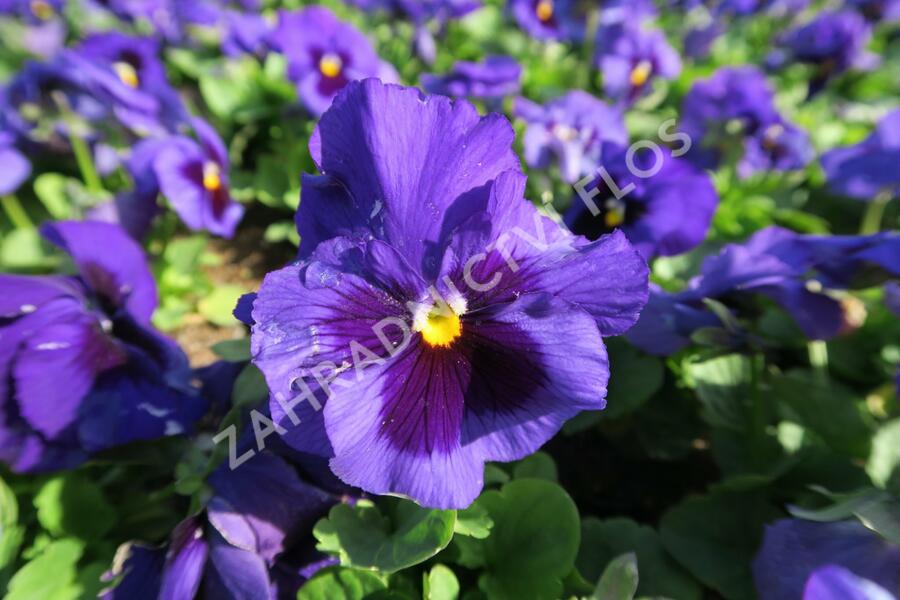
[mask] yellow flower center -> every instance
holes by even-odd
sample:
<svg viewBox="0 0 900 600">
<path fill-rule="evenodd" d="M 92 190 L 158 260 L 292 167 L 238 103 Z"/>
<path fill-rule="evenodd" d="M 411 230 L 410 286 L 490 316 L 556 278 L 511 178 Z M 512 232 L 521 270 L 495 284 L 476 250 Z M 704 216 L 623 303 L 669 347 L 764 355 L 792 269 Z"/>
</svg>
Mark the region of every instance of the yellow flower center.
<svg viewBox="0 0 900 600">
<path fill-rule="evenodd" d="M 206 190 L 212 192 L 218 191 L 222 187 L 221 171 L 218 165 L 213 162 L 205 162 L 203 169 L 203 185 Z"/>
<path fill-rule="evenodd" d="M 431 307 L 421 306 L 414 316 L 413 329 L 421 334 L 426 343 L 433 347 L 448 347 L 462 334 L 462 323 L 459 315 L 465 313 L 465 302 L 462 298 L 450 304 L 442 301 Z"/>
<path fill-rule="evenodd" d="M 113 62 L 113 68 L 122 83 L 131 88 L 138 88 L 140 81 L 136 69 L 129 63 L 122 61 Z"/>
<path fill-rule="evenodd" d="M 325 77 L 332 78 L 336 78 L 341 74 L 343 66 L 342 60 L 340 56 L 334 53 L 326 53 L 321 58 L 319 62 L 319 67 L 320 71 Z"/>
<path fill-rule="evenodd" d="M 642 60 L 632 69 L 630 76 L 630 82 L 633 87 L 639 87 L 645 84 L 648 80 L 652 72 L 653 67 L 651 62 L 647 60 Z"/>
<path fill-rule="evenodd" d="M 55 14 L 54 7 L 44 0 L 32 0 L 29 6 L 32 13 L 38 19 L 46 21 L 52 18 Z"/>
<path fill-rule="evenodd" d="M 623 224 L 625 220 L 625 206 L 623 202 L 610 199 L 606 204 L 606 211 L 604 215 L 604 222 L 607 228 L 614 228 Z"/>
<path fill-rule="evenodd" d="M 551 20 L 554 14 L 554 0 L 540 0 L 535 7 L 535 13 L 537 17 L 541 22 L 545 23 Z"/>
</svg>

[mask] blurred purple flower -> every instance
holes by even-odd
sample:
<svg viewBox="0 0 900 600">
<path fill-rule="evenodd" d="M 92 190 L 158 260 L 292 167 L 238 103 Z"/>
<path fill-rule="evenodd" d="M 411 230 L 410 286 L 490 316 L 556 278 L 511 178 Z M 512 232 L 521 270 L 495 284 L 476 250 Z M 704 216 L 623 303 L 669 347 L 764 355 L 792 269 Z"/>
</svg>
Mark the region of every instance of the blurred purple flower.
<svg viewBox="0 0 900 600">
<path fill-rule="evenodd" d="M 720 320 L 700 303 L 682 300 L 675 294 L 670 294 L 651 283 L 649 300 L 638 321 L 624 336 L 633 345 L 650 354 L 664 356 L 674 354 L 688 345 L 694 332 L 702 328 L 722 326 Z"/>
<path fill-rule="evenodd" d="M 59 222 L 42 227 L 43 236 L 72 256 L 79 275 L 73 277 L 0 275 L 2 306 L 0 368 L 3 372 L 0 401 L 0 458 L 16 472 L 43 471 L 75 466 L 93 453 L 120 444 L 188 432 L 205 411 L 206 404 L 191 386 L 187 359 L 176 345 L 150 328 L 150 317 L 157 304 L 156 287 L 140 247 L 113 225 L 95 222 Z"/>
<path fill-rule="evenodd" d="M 393 67 L 380 60 L 368 38 L 351 25 L 338 20 L 330 10 L 314 5 L 297 12 L 281 12 L 273 40 L 288 59 L 288 77 L 297 84 L 300 99 L 309 111 L 315 115 L 320 115 L 328 108 L 339 91 L 351 81 L 377 76 L 386 82 L 396 81 L 398 77 Z"/>
<path fill-rule="evenodd" d="M 472 98 L 484 100 L 494 103 L 519 91 L 522 67 L 515 59 L 505 56 L 488 56 L 480 63 L 457 61 L 450 72 L 444 75 L 422 74 L 422 87 L 429 93 L 446 95 L 457 98 Z"/>
<path fill-rule="evenodd" d="M 564 220 L 574 233 L 593 239 L 620 229 L 639 252 L 648 260 L 658 255 L 669 256 L 680 254 L 693 248 L 705 239 L 719 198 L 708 174 L 684 160 L 673 158 L 668 150 L 660 147 L 657 152 L 646 148 L 631 155 L 625 147 L 609 144 L 603 147 L 600 163 L 613 184 L 609 185 L 604 174 L 599 175 L 584 189 L 590 198 L 586 199 L 576 196 Z M 588 203 L 598 212 L 593 214 Z"/>
<path fill-rule="evenodd" d="M 192 230 L 204 230 L 223 237 L 231 238 L 244 213 L 244 207 L 232 199 L 229 188 L 229 163 L 226 149 L 221 139 L 212 127 L 204 121 L 195 118 L 191 121 L 198 140 L 183 136 L 169 138 L 168 143 L 158 149 L 153 162 L 153 169 L 161 192 L 188 228 Z"/>
<path fill-rule="evenodd" d="M 900 0 L 846 0 L 846 5 L 857 11 L 869 21 L 875 23 L 883 22 L 888 23 L 894 23 L 900 20 Z"/>
<path fill-rule="evenodd" d="M 96 98 L 111 105 L 120 121 L 131 130 L 144 135 L 152 133 L 161 134 L 174 130 L 179 123 L 187 120 L 187 112 L 177 94 L 168 81 L 163 64 L 158 58 L 159 44 L 154 39 L 129 36 L 115 32 L 91 34 L 75 48 L 64 55 L 65 64 L 80 74 L 85 86 L 89 88 Z"/>
<path fill-rule="evenodd" d="M 4 167 L 0 171 L 0 196 L 14 193 L 19 187 L 31 175 L 31 163 L 15 146 L 15 137 L 10 133 L 0 129 L 0 164 Z M 2 117 L 0 117 L 0 126 L 2 126 Z"/>
<path fill-rule="evenodd" d="M 829 565 L 818 569 L 812 573 L 805 585 L 803 595 L 803 600 L 896 600 L 896 596 L 876 583 L 864 578 L 857 576 L 847 569 L 839 566 Z"/>
<path fill-rule="evenodd" d="M 253 303 L 252 353 L 270 385 L 273 415 L 298 394 L 297 384 L 323 362 L 352 365 L 361 348 L 377 356 L 391 349 L 390 357 L 340 372 L 320 413 L 318 425 L 301 416 L 301 426 L 282 423 L 308 437 L 310 428 L 324 429 L 333 454 L 329 466 L 342 481 L 376 494 L 404 494 L 429 507 L 465 507 L 481 491 L 485 460 L 511 461 L 535 451 L 578 411 L 603 408 L 608 366 L 601 335 L 620 335 L 634 323 L 647 297 L 647 266 L 623 235 L 616 233 L 592 243 L 570 235 L 523 199 L 525 180 L 513 149 L 513 129 L 499 114 L 480 117 L 470 104 L 370 80 L 350 84 L 322 118 L 309 146 L 323 176 L 304 176 L 302 201 L 296 218 L 301 236 L 300 262 L 268 275 Z M 373 326 L 387 318 L 409 334 L 398 340 L 396 325 L 380 339 Z M 513 234 L 516 228 L 545 239 L 539 249 Z M 504 256 L 523 266 L 512 272 Z M 493 288 L 465 283 L 494 281 Z"/>
<path fill-rule="evenodd" d="M 649 91 L 654 78 L 673 79 L 681 73 L 681 62 L 678 53 L 669 45 L 663 32 L 656 29 L 650 29 L 632 18 L 615 23 L 602 25 L 597 31 L 596 52 L 595 61 L 603 77 L 604 92 L 610 97 L 629 104 Z"/>
<path fill-rule="evenodd" d="M 821 12 L 810 22 L 790 30 L 781 36 L 778 50 L 768 60 L 769 67 L 776 68 L 790 62 L 798 62 L 812 65 L 815 69 L 809 88 L 809 96 L 816 94 L 833 78 L 852 68 L 861 69 L 869 69 L 879 62 L 876 56 L 870 53 L 865 49 L 871 37 L 871 27 L 858 13 L 850 10 Z"/>
<path fill-rule="evenodd" d="M 848 581 L 844 574 L 821 572 L 824 567 L 839 567 L 860 578 L 867 579 L 893 594 L 900 594 L 900 548 L 889 543 L 874 532 L 856 521 L 817 522 L 794 519 L 784 519 L 767 526 L 763 543 L 753 565 L 754 576 L 759 596 L 768 600 L 826 600 L 828 596 L 810 595 L 824 583 L 837 585 L 839 580 Z M 859 598 L 848 594 L 834 597 L 849 600 Z M 878 600 L 879 596 L 861 596 L 867 600 Z M 842 575 L 836 580 L 834 575 Z"/>
<path fill-rule="evenodd" d="M 785 121 L 775 108 L 773 94 L 762 72 L 754 67 L 722 68 L 709 78 L 695 82 L 683 101 L 680 129 L 692 139 L 692 148 L 686 156 L 700 168 L 716 169 L 724 162 L 735 162 L 740 177 L 746 177 L 759 171 L 800 169 L 813 158 L 813 150 L 805 132 Z"/>
<path fill-rule="evenodd" d="M 585 36 L 586 17 L 577 0 L 511 0 L 511 11 L 519 26 L 534 38 L 542 40 L 575 41 L 581 40 Z"/>
<path fill-rule="evenodd" d="M 273 26 L 261 15 L 252 13 L 244 13 L 236 11 L 227 11 L 223 16 L 223 27 L 222 52 L 228 56 L 239 56 L 243 54 L 249 54 L 259 57 L 265 56 L 273 45 L 272 37 L 274 32 Z"/>
<path fill-rule="evenodd" d="M 232 472 L 223 465 L 209 479 L 213 494 L 204 513 L 187 519 L 176 527 L 166 547 L 156 548 L 131 542 L 120 548 L 113 567 L 103 578 L 108 581 L 119 579 L 115 586 L 101 593 L 103 600 L 131 600 L 135 598 L 190 599 L 202 597 L 225 600 L 295 598 L 299 587 L 320 568 L 337 561 L 315 552 L 311 531 L 317 520 L 325 515 L 336 500 L 327 493 L 303 481 L 292 467 L 271 453 L 262 453 Z M 307 557 L 304 565 L 293 564 L 297 555 Z"/>
<path fill-rule="evenodd" d="M 559 160 L 561 176 L 568 183 L 574 183 L 584 176 L 594 172 L 600 163 L 600 157 L 603 144 L 609 142 L 620 145 L 628 144 L 628 135 L 621 112 L 581 90 L 574 90 L 541 106 L 523 98 L 517 98 L 513 108 L 514 115 L 528 123 L 524 138 L 524 155 L 526 163 L 533 168 L 548 168 L 553 155 Z"/>
<path fill-rule="evenodd" d="M 828 181 L 828 186 L 832 191 L 846 196 L 863 200 L 872 200 L 881 194 L 887 194 L 891 197 L 896 197 L 900 192 L 900 171 L 896 168 L 900 161 L 900 110 L 895 110 L 883 118 L 869 137 L 855 145 L 834 149 L 824 154 L 821 159 Z"/>
</svg>

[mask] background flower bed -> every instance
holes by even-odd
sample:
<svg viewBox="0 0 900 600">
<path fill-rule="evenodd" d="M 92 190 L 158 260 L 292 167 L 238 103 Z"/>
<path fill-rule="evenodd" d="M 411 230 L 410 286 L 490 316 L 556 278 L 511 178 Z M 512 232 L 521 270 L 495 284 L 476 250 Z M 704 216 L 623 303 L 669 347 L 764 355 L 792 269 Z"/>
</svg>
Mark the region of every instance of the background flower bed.
<svg viewBox="0 0 900 600">
<path fill-rule="evenodd" d="M 73 471 L 29 475 L 5 470 L 0 506 L 0 581 L 8 582 L 8 597 L 83 597 L 122 579 L 113 594 L 156 594 L 124 585 L 146 564 L 161 582 L 195 582 L 201 594 L 259 598 L 262 588 L 300 597 L 388 595 L 403 597 L 632 597 L 636 568 L 638 596 L 797 598 L 812 570 L 833 562 L 898 594 L 898 559 L 881 546 L 855 564 L 840 549 L 859 556 L 875 536 L 897 544 L 897 322 L 885 273 L 897 275 L 899 254 L 888 244 L 878 260 L 858 257 L 869 248 L 835 244 L 788 278 L 808 290 L 833 287 L 839 312 L 817 312 L 769 290 L 706 280 L 705 302 L 684 295 L 703 261 L 773 225 L 802 234 L 851 235 L 897 229 L 896 201 L 876 223 L 873 196 L 898 189 L 891 145 L 868 135 L 897 105 L 900 65 L 893 3 L 727 3 L 607 4 L 600 13 L 557 1 L 558 28 L 546 28 L 529 2 L 440 3 L 433 14 L 421 3 L 351 6 L 336 1 L 318 3 L 335 14 L 314 25 L 277 16 L 277 8 L 298 9 L 309 3 L 198 3 L 196 14 L 178 2 L 147 2 L 153 13 L 125 3 L 7 3 L 3 28 L 4 111 L 0 147 L 30 159 L 31 173 L 15 178 L 16 157 L 3 153 L 8 177 L 0 256 L 4 272 L 22 274 L 72 273 L 64 254 L 42 239 L 35 225 L 45 221 L 154 219 L 139 232 L 160 294 L 152 325 L 172 336 L 198 369 L 221 357 L 232 362 L 194 376 L 221 384 L 203 389 L 211 408 L 192 434 L 107 448 Z M 656 301 L 628 337 L 609 339 L 611 378 L 606 411 L 579 414 L 540 453 L 516 463 L 487 466 L 484 493 L 471 508 L 455 511 L 422 510 L 407 500 L 367 498 L 331 479 L 324 465 L 300 460 L 278 447 L 285 459 L 265 458 L 245 480 L 227 481 L 218 469 L 228 450 L 210 439 L 228 423 L 246 424 L 246 410 L 266 404 L 266 388 L 255 367 L 245 367 L 247 329 L 231 315 L 238 297 L 258 289 L 265 274 L 294 259 L 299 241 L 294 224 L 303 173 L 317 172 L 307 147 L 319 115 L 330 102 L 303 88 L 303 44 L 335 26 L 337 43 L 376 76 L 472 99 L 482 112 L 500 111 L 512 118 L 528 178 L 526 197 L 571 224 L 582 161 L 573 168 L 551 150 L 549 160 L 531 160 L 529 129 L 547 123 L 521 97 L 544 107 L 575 88 L 605 100 L 613 115 L 590 115 L 616 141 L 655 140 L 669 118 L 701 145 L 711 127 L 687 109 L 692 89 L 728 67 L 757 66 L 759 74 L 739 73 L 721 108 L 723 125 L 746 112 L 767 112 L 765 85 L 774 91 L 770 122 L 807 140 L 759 138 L 762 158 L 752 153 L 753 132 L 724 129 L 721 156 L 706 164 L 718 201 L 710 226 L 687 248 L 649 250 Z M 69 106 L 43 94 L 39 64 L 57 68 L 60 55 L 101 29 L 141 34 L 156 41 L 166 67 L 161 86 L 145 93 L 160 103 L 150 117 L 99 78 Z M 224 142 L 225 157 L 203 142 L 202 125 L 188 132 L 170 160 L 216 164 L 236 217 L 207 221 L 179 203 L 160 167 L 135 164 L 138 143 L 188 115 L 201 116 Z M 618 10 L 665 38 L 620 48 L 616 23 L 604 20 Z M 250 526 L 269 545 L 248 550 L 223 523 L 222 514 L 259 516 Z M 832 149 L 874 147 L 860 168 L 821 156 Z M 188 556 L 192 539 L 201 539 L 211 555 L 182 572 L 165 557 Z M 140 191 L 161 205 L 159 214 L 135 214 L 127 200 Z M 248 552 L 247 562 L 217 562 L 231 545 Z M 647 84 L 631 78 L 643 59 L 653 63 Z M 787 517 L 829 523 L 810 534 L 799 520 L 773 525 Z M 84 52 L 61 70 L 87 74 Z M 699 183 L 678 195 L 682 201 L 699 201 Z M 104 112 L 95 119 L 84 97 L 99 99 Z M 621 81 L 615 79 L 616 60 L 631 60 Z M 113 560 L 117 546 L 134 540 L 140 544 Z M 750 263 L 783 255 L 765 247 Z M 199 189 L 218 190 L 204 170 Z M 260 515 L 259 505 L 293 508 Z M 38 117 L 17 121 L 36 104 Z M 150 170 L 159 180 L 142 188 Z M 840 590 L 825 572 L 825 588 Z"/>
</svg>

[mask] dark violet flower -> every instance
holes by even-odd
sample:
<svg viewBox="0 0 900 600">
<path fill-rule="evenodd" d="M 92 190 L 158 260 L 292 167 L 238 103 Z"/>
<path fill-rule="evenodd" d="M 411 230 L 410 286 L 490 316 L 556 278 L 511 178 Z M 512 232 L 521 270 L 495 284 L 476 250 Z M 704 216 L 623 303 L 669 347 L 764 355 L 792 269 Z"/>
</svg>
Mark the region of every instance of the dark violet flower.
<svg viewBox="0 0 900 600">
<path fill-rule="evenodd" d="M 239 56 L 243 54 L 250 54 L 261 57 L 266 55 L 273 44 L 272 39 L 274 28 L 262 15 L 251 13 L 243 13 L 236 11 L 226 11 L 223 17 L 223 28 L 222 51 L 228 56 Z"/>
<path fill-rule="evenodd" d="M 883 280 L 886 274 L 900 275 L 900 236 L 891 234 L 871 236 L 805 236 L 774 226 L 755 233 L 746 243 L 727 245 L 720 253 L 705 260 L 699 276 L 691 281 L 689 288 L 677 296 L 680 301 L 698 302 L 705 298 L 714 298 L 727 302 L 739 302 L 741 297 L 750 294 L 761 294 L 782 305 L 809 339 L 827 339 L 859 326 L 865 317 L 865 311 L 859 301 L 840 292 L 855 285 L 855 280 L 866 274 L 863 285 L 871 285 L 873 277 L 869 271 L 876 270 L 875 277 Z"/>
<path fill-rule="evenodd" d="M 117 117 L 126 127 L 140 134 L 159 133 L 174 130 L 178 123 L 187 120 L 187 114 L 177 94 L 168 81 L 163 64 L 158 58 L 159 44 L 155 39 L 130 36 L 115 32 L 108 32 L 90 35 L 76 48 L 66 53 L 65 58 L 70 68 L 80 73 L 85 84 L 97 98 L 113 106 Z"/>
<path fill-rule="evenodd" d="M 651 29 L 634 19 L 628 19 L 600 26 L 597 33 L 595 61 L 603 77 L 604 92 L 610 97 L 628 103 L 632 102 L 650 90 L 654 78 L 674 79 L 681 73 L 681 61 L 677 52 L 669 45 L 663 32 L 657 29 Z"/>
<path fill-rule="evenodd" d="M 827 176 L 829 188 L 835 192 L 846 196 L 863 200 L 872 200 L 883 193 L 892 198 L 900 194 L 900 171 L 896 168 L 900 161 L 900 110 L 894 110 L 880 121 L 871 135 L 863 141 L 855 145 L 831 150 L 822 156 L 821 161 Z"/>
<path fill-rule="evenodd" d="M 111 571 L 104 576 L 107 581 L 121 578 L 115 586 L 101 593 L 103 600 L 154 598 L 189 600 L 195 598 L 214 598 L 224 600 L 284 598 L 294 598 L 301 584 L 319 568 L 337 562 L 315 552 L 311 533 L 316 521 L 337 501 L 327 493 L 303 481 L 292 467 L 273 454 L 262 453 L 232 472 L 221 466 L 210 478 L 213 495 L 204 513 L 185 520 L 174 530 L 167 546 L 158 548 L 135 543 L 126 544 L 120 548 Z M 305 564 L 295 564 L 297 555 L 306 557 Z"/>
<path fill-rule="evenodd" d="M 229 188 L 229 163 L 225 146 L 213 128 L 205 122 L 196 118 L 191 121 L 198 140 L 183 136 L 172 137 L 158 152 L 153 162 L 153 169 L 161 192 L 188 228 L 192 230 L 203 230 L 230 239 L 244 214 L 244 207 L 232 199 Z"/>
<path fill-rule="evenodd" d="M 14 145 L 15 139 L 13 135 L 6 131 L 0 130 L 0 165 L 4 165 L 0 171 L 0 196 L 14 193 L 19 187 L 31 175 L 31 163 Z"/>
<path fill-rule="evenodd" d="M 705 327 L 720 327 L 721 323 L 715 315 L 697 302 L 682 301 L 676 294 L 670 294 L 651 283 L 649 300 L 638 321 L 626 334 L 627 340 L 633 345 L 650 354 L 664 356 L 674 354 L 688 345 L 694 332 Z"/>
<path fill-rule="evenodd" d="M 223 10 L 222 3 L 215 0 L 93 0 L 125 22 L 149 25 L 157 34 L 169 42 L 178 43 L 185 41 L 188 26 L 214 26 L 218 21 Z"/>
<path fill-rule="evenodd" d="M 685 57 L 695 60 L 702 60 L 708 57 L 712 46 L 717 39 L 726 32 L 726 28 L 721 21 L 712 21 L 708 25 L 691 28 L 685 35 L 684 42 L 684 53 Z"/>
<path fill-rule="evenodd" d="M 696 82 L 684 98 L 679 128 L 692 139 L 692 147 L 687 157 L 698 166 L 709 169 L 716 169 L 723 163 L 734 162 L 740 177 L 746 177 L 758 171 L 799 169 L 812 160 L 813 150 L 805 132 L 785 121 L 775 108 L 773 93 L 762 72 L 754 67 L 722 68 L 708 79 Z"/>
<path fill-rule="evenodd" d="M 0 367 L 3 371 L 0 399 L 0 457 L 15 471 L 42 471 L 75 466 L 94 452 L 133 441 L 186 433 L 207 408 L 190 384 L 191 375 L 186 358 L 176 345 L 150 328 L 150 318 L 157 302 L 155 284 L 140 248 L 116 226 L 95 222 L 61 222 L 43 227 L 44 237 L 71 255 L 78 272 L 77 277 L 0 275 L 2 305 Z"/>
<path fill-rule="evenodd" d="M 754 576 L 760 597 L 769 600 L 830 600 L 830 596 L 810 595 L 810 589 L 815 590 L 827 581 L 834 585 L 855 581 L 855 589 L 865 589 L 865 585 L 846 577 L 846 573 L 823 572 L 824 568 L 839 568 L 850 573 L 857 578 L 868 580 L 894 595 L 900 594 L 900 548 L 889 543 L 874 532 L 856 521 L 845 521 L 824 523 L 791 519 L 784 519 L 767 526 L 762 546 L 753 565 Z M 851 600 L 861 597 L 870 600 L 892 599 L 894 596 L 854 596 L 849 594 L 833 597 Z"/>
<path fill-rule="evenodd" d="M 74 126 L 81 137 L 96 136 L 95 129 L 111 116 L 109 107 L 90 92 L 82 75 L 59 61 L 49 63 L 27 62 L 3 90 L 3 99 L 0 103 L 6 127 L 20 138 L 46 149 L 66 153 L 70 151 L 69 136 Z"/>
<path fill-rule="evenodd" d="M 894 23 L 900 20 L 900 0 L 846 0 L 846 5 L 856 10 L 869 21 L 875 23 L 881 22 L 890 23 Z"/>
<path fill-rule="evenodd" d="M 622 145 L 628 144 L 628 135 L 621 112 L 581 90 L 574 90 L 541 106 L 523 98 L 516 99 L 513 110 L 515 116 L 524 120 L 527 124 L 524 140 L 524 154 L 527 165 L 534 168 L 547 168 L 553 156 L 559 161 L 561 176 L 568 183 L 574 183 L 582 177 L 595 171 L 600 161 L 601 149 L 606 142 Z"/>
<path fill-rule="evenodd" d="M 542 40 L 577 41 L 584 37 L 586 22 L 586 17 L 577 0 L 511 0 L 511 10 L 513 15 L 520 27 L 533 37 Z"/>
<path fill-rule="evenodd" d="M 393 67 L 381 60 L 369 40 L 351 25 L 338 20 L 331 11 L 323 7 L 313 6 L 297 12 L 282 12 L 273 38 L 276 44 L 288 59 L 288 76 L 296 83 L 300 99 L 309 111 L 316 115 L 322 114 L 330 105 L 337 93 L 351 81 L 373 77 L 377 77 L 387 82 L 396 81 L 398 77 Z"/>
<path fill-rule="evenodd" d="M 871 36 L 871 27 L 858 13 L 851 10 L 821 12 L 810 22 L 790 30 L 783 35 L 779 42 L 779 53 L 770 62 L 770 66 L 776 67 L 787 62 L 798 62 L 812 65 L 815 70 L 810 85 L 809 92 L 811 96 L 821 90 L 830 79 L 850 69 L 869 69 L 877 63 L 877 57 L 865 50 Z"/>
<path fill-rule="evenodd" d="M 422 74 L 422 87 L 430 93 L 446 95 L 457 98 L 472 98 L 496 102 L 519 91 L 522 67 L 515 59 L 505 56 L 489 56 L 481 63 L 458 61 L 450 72 L 444 75 Z"/>
<path fill-rule="evenodd" d="M 24 25 L 20 40 L 17 40 L 21 47 L 30 53 L 45 59 L 51 59 L 64 46 L 66 34 L 66 26 L 62 16 L 64 5 L 63 0 L 0 0 L 0 16 L 9 16 L 19 18 Z M 11 40 L 5 39 L 4 43 L 9 44 Z"/>
<path fill-rule="evenodd" d="M 252 355 L 271 386 L 271 411 L 290 432 L 285 442 L 324 431 L 332 454 L 330 467 L 344 482 L 376 494 L 402 494 L 430 507 L 465 507 L 482 489 L 484 462 L 515 460 L 535 451 L 578 411 L 604 408 L 608 366 L 601 336 L 620 335 L 633 324 L 647 298 L 647 265 L 619 232 L 592 243 L 569 234 L 523 199 L 525 180 L 511 146 L 515 135 L 507 120 L 496 114 L 480 117 L 469 103 L 368 80 L 350 84 L 320 121 L 309 148 L 323 176 L 304 176 L 297 221 L 301 239 L 300 262 L 268 275 L 253 303 Z M 323 365 L 335 366 L 319 413 L 308 383 Z M 294 405 L 302 416 L 299 426 L 289 418 Z"/>
<path fill-rule="evenodd" d="M 632 154 L 623 147 L 609 144 L 604 146 L 600 163 L 604 170 L 590 184 L 580 189 L 565 217 L 566 224 L 577 234 L 595 239 L 619 228 L 639 252 L 648 260 L 655 256 L 672 256 L 688 251 L 704 240 L 718 203 L 718 197 L 708 174 L 684 160 L 672 157 L 668 149 L 659 147 L 655 150 L 645 148 Z"/>
</svg>

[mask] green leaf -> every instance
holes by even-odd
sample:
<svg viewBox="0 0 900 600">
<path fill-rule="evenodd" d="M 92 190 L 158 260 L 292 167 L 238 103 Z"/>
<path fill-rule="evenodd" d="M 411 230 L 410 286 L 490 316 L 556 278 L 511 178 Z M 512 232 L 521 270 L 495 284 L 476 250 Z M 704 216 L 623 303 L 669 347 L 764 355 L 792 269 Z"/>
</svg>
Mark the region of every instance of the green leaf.
<svg viewBox="0 0 900 600">
<path fill-rule="evenodd" d="M 594 581 L 601 575 L 605 566 L 617 557 L 627 552 L 634 552 L 640 565 L 641 579 L 637 592 L 646 596 L 663 596 L 687 600 L 699 600 L 702 596 L 701 588 L 666 552 L 656 531 L 652 528 L 625 518 L 615 518 L 607 520 L 588 518 L 582 522 L 582 540 L 577 562 L 578 571 L 589 580 Z"/>
<path fill-rule="evenodd" d="M 873 438 L 871 452 L 865 469 L 875 484 L 882 487 L 886 486 L 891 479 L 892 473 L 897 472 L 900 465 L 900 418 L 890 421 L 881 427 Z"/>
<path fill-rule="evenodd" d="M 747 406 L 750 395 L 750 360 L 745 356 L 733 354 L 697 363 L 689 363 L 686 367 L 686 373 L 695 385 L 698 396 L 703 406 L 702 414 L 704 419 L 713 426 L 743 431 L 747 423 Z"/>
<path fill-rule="evenodd" d="M 778 400 L 777 405 L 786 410 L 788 419 L 798 423 L 817 434 L 832 450 L 850 457 L 864 459 L 869 455 L 872 429 L 865 419 L 855 396 L 851 391 L 836 382 L 822 379 L 809 372 L 801 371 L 794 371 L 771 378 L 772 396 Z"/>
<path fill-rule="evenodd" d="M 600 579 L 592 596 L 592 600 L 633 600 L 639 584 L 638 563 L 634 553 L 626 553 L 614 559 L 606 569 Z"/>
<path fill-rule="evenodd" d="M 663 543 L 667 551 L 696 577 L 729 600 L 753 600 L 756 596 L 751 569 L 761 538 L 764 525 L 782 515 L 756 495 L 719 492 L 704 496 L 691 496 L 666 513 L 661 520 L 660 531 Z"/>
<path fill-rule="evenodd" d="M 425 561 L 444 549 L 452 539 L 456 516 L 455 511 L 434 510 L 421 507 L 410 501 L 398 500 L 389 501 L 393 509 L 388 516 L 382 514 L 372 502 L 363 499 L 354 506 L 339 504 L 332 508 L 327 518 L 320 520 L 314 530 L 321 551 L 339 555 L 343 565 L 377 570 L 387 573 L 392 573 Z"/>
<path fill-rule="evenodd" d="M 506 598 L 528 598 L 554 600 L 560 596 L 563 588 L 563 579 L 572 571 L 580 540 L 579 517 L 575 503 L 559 485 L 546 481 L 530 479 L 519 479 L 506 484 L 501 491 L 486 491 L 475 503 L 486 509 L 495 524 L 489 537 L 478 541 L 462 538 L 477 544 L 481 550 L 480 559 L 484 570 L 479 580 L 480 589 L 489 597 Z"/>
<path fill-rule="evenodd" d="M 232 407 L 250 407 L 255 406 L 268 397 L 268 388 L 262 373 L 254 364 L 247 364 L 235 381 L 232 393 Z"/>
<path fill-rule="evenodd" d="M 470 537 L 478 539 L 484 539 L 489 535 L 494 523 L 490 516 L 485 508 L 477 504 L 474 504 L 466 509 L 458 511 L 454 531 L 456 534 Z"/>
<path fill-rule="evenodd" d="M 343 567 L 335 567 L 320 571 L 300 589 L 297 596 L 298 600 L 362 600 L 371 594 L 386 589 L 386 584 L 376 573 Z"/>
<path fill-rule="evenodd" d="M 41 236 L 33 229 L 15 229 L 4 236 L 0 242 L 0 262 L 7 268 L 15 268 L 19 269 L 34 268 L 45 263 L 47 259 L 42 247 Z"/>
<path fill-rule="evenodd" d="M 250 343 L 250 338 L 246 337 L 241 339 L 231 340 L 227 340 L 217 343 L 212 346 L 212 351 L 221 359 L 232 362 L 239 362 L 251 360 Z"/>
<path fill-rule="evenodd" d="M 4 588 L 8 580 L 9 573 L 23 540 L 25 532 L 23 527 L 19 525 L 18 505 L 15 494 L 12 489 L 0 478 L 0 589 Z"/>
<path fill-rule="evenodd" d="M 117 517 L 115 511 L 107 501 L 99 487 L 82 475 L 74 472 L 49 479 L 40 489 L 34 499 L 38 520 L 44 529 L 51 534 L 58 537 L 69 536 L 85 539 L 99 539 L 113 527 Z"/>
<path fill-rule="evenodd" d="M 83 591 L 76 581 L 77 572 L 76 565 L 82 555 L 83 543 L 73 539 L 64 539 L 49 543 L 39 555 L 21 568 L 10 581 L 5 600 L 75 600 L 81 597 Z"/>
<path fill-rule="evenodd" d="M 233 312 L 238 300 L 245 292 L 243 288 L 233 285 L 221 285 L 214 288 L 211 293 L 201 300 L 198 304 L 199 311 L 207 320 L 216 325 L 224 327 L 233 326 L 238 324 Z"/>
<path fill-rule="evenodd" d="M 427 575 L 423 575 L 423 600 L 455 600 L 458 598 L 460 589 L 459 583 L 453 571 L 447 567 L 441 564 L 436 564 Z"/>
<path fill-rule="evenodd" d="M 537 452 L 516 463 L 513 469 L 513 475 L 514 479 L 541 479 L 554 482 L 558 481 L 557 467 L 552 457 L 548 454 L 544 452 Z"/>
<path fill-rule="evenodd" d="M 57 220 L 63 220 L 71 218 L 73 215 L 72 207 L 66 193 L 67 181 L 66 177 L 57 173 L 43 173 L 36 178 L 34 182 L 34 190 L 36 195 L 52 217 Z"/>
</svg>

